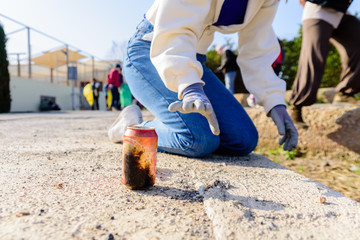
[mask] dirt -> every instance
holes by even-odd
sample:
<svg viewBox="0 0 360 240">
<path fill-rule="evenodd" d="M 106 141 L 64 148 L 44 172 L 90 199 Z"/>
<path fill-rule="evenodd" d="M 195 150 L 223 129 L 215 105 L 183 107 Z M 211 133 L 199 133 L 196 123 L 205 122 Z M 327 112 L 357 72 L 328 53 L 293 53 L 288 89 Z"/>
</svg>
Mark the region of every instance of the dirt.
<svg viewBox="0 0 360 240">
<path fill-rule="evenodd" d="M 253 120 L 259 132 L 260 138 L 256 153 L 263 155 L 282 165 L 311 179 L 319 182 L 355 200 L 360 202 L 360 168 L 360 108 L 356 105 L 344 105 L 317 104 L 303 109 L 303 113 L 304 121 L 309 124 L 309 129 L 298 129 L 299 135 L 299 139 L 298 150 L 291 152 L 286 152 L 281 149 L 277 143 L 280 138 L 277 134 L 277 130 L 271 119 L 266 117 L 263 113 L 263 109 L 247 109 L 248 113 Z"/>
</svg>

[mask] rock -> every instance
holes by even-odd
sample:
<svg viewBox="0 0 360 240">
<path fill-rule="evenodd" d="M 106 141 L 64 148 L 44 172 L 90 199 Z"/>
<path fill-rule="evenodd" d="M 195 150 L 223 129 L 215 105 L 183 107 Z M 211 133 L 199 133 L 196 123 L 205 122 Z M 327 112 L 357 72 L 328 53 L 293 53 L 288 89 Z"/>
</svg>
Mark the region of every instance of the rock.
<svg viewBox="0 0 360 240">
<path fill-rule="evenodd" d="M 328 103 L 332 103 L 335 95 L 336 94 L 335 89 L 336 88 L 321 88 L 318 90 L 317 97 L 317 98 L 319 102 Z"/>
<path fill-rule="evenodd" d="M 335 90 L 335 88 L 319 88 L 317 95 L 317 102 L 322 103 L 332 103 L 333 101 L 333 99 L 336 93 Z M 291 95 L 292 90 L 288 90 L 287 92 L 286 90 L 285 99 L 288 103 Z"/>
<path fill-rule="evenodd" d="M 318 200 L 318 203 L 323 204 L 326 202 L 326 198 L 324 196 L 320 196 Z"/>
<path fill-rule="evenodd" d="M 249 107 L 248 103 L 247 102 L 247 97 L 250 95 L 246 93 L 235 93 L 234 96 L 240 103 L 243 107 Z"/>
</svg>

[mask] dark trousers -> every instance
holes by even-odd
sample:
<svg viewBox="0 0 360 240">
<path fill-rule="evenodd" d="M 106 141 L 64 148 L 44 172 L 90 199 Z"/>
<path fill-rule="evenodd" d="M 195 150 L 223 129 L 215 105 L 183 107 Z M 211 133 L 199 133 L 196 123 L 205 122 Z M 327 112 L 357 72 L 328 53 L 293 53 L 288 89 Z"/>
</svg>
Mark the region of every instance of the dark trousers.
<svg viewBox="0 0 360 240">
<path fill-rule="evenodd" d="M 336 87 L 336 91 L 348 94 L 354 94 L 360 91 L 360 22 L 356 17 L 345 14 L 341 21 L 340 25 L 335 29 L 328 22 L 318 19 L 308 19 L 303 22 L 303 33 L 302 44 L 297 75 L 294 82 L 290 99 L 290 104 L 300 107 L 312 105 L 316 102 L 316 95 L 322 79 L 330 45 L 330 41 L 336 47 L 340 55 L 342 63 L 342 70 L 340 82 Z"/>
<path fill-rule="evenodd" d="M 112 100 L 111 107 L 113 107 L 117 109 L 120 109 L 120 97 L 118 87 L 112 86 L 110 88 L 112 95 Z"/>
<path fill-rule="evenodd" d="M 99 110 L 99 104 L 98 99 L 99 97 L 98 96 L 94 96 L 94 104 L 92 106 L 92 110 Z"/>
</svg>

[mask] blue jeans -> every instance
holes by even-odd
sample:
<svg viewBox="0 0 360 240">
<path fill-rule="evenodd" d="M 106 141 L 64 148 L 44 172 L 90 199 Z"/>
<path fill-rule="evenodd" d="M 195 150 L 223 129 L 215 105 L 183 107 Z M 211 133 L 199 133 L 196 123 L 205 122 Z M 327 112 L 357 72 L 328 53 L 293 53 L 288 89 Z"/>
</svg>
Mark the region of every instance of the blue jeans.
<svg viewBox="0 0 360 240">
<path fill-rule="evenodd" d="M 230 93 L 234 94 L 235 90 L 235 83 L 236 73 L 237 75 L 236 71 L 233 71 L 225 73 L 224 79 L 226 88 L 230 91 Z"/>
<path fill-rule="evenodd" d="M 255 149 L 258 139 L 258 133 L 253 123 L 241 105 L 225 87 L 223 83 L 215 76 L 211 70 L 205 67 L 206 56 L 198 54 L 197 58 L 202 64 L 204 72 L 202 78 L 205 83 L 204 90 L 212 105 L 218 120 L 221 132 L 219 136 L 213 135 L 210 129 L 206 118 L 198 113 L 183 114 L 178 112 L 173 113 L 168 110 L 169 104 L 178 100 L 177 93 L 167 89 L 150 60 L 150 48 L 151 42 L 142 39 L 143 35 L 152 31 L 153 27 L 145 18 L 138 26 L 135 35 L 129 40 L 126 58 L 125 56 L 123 71 L 133 95 L 142 104 L 156 117 L 154 121 L 143 122 L 143 126 L 154 127 L 158 136 L 158 151 L 162 151 L 192 157 L 201 157 L 216 152 L 232 155 L 247 155 Z"/>
</svg>

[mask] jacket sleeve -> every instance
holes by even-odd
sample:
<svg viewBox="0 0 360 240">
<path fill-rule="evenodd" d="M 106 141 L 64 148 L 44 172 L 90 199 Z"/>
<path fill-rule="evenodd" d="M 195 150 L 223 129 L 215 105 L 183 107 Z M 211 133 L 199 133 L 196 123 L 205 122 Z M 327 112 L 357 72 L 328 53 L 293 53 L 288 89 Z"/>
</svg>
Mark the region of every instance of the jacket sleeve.
<svg viewBox="0 0 360 240">
<path fill-rule="evenodd" d="M 201 64 L 196 59 L 196 48 L 201 34 L 204 21 L 210 9 L 211 1 L 207 0 L 158 0 L 158 6 L 156 16 L 154 23 L 154 33 L 150 51 L 151 60 L 158 72 L 166 87 L 173 91 L 177 92 L 180 100 L 182 97 L 182 92 L 186 87 L 195 83 L 205 84 L 201 79 L 203 72 Z"/>
<path fill-rule="evenodd" d="M 238 43 L 239 45 L 237 61 L 241 71 L 245 86 L 250 93 L 254 94 L 256 100 L 259 104 L 264 106 L 266 114 L 276 105 L 286 105 L 285 100 L 286 83 L 276 75 L 272 67 L 273 63 L 280 53 L 280 49 L 277 38 L 272 27 L 272 22 L 278 7 L 278 0 L 267 0 L 258 12 L 245 28 L 239 33 L 239 38 Z"/>
</svg>

